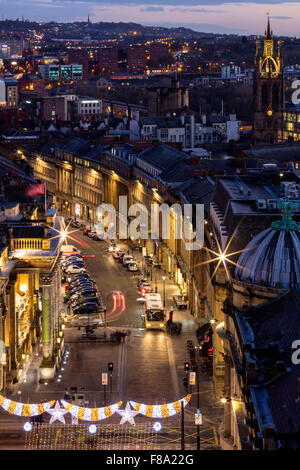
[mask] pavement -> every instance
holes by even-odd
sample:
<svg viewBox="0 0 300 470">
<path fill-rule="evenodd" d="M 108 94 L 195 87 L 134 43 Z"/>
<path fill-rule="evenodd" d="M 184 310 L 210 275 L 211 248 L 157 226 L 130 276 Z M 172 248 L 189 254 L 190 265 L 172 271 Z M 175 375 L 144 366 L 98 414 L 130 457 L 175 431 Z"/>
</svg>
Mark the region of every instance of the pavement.
<svg viewBox="0 0 300 470">
<path fill-rule="evenodd" d="M 173 295 L 179 295 L 179 288 L 167 277 L 165 283 L 166 311 L 172 306 L 174 311 L 174 322 L 182 322 L 182 333 L 178 336 L 169 336 L 164 332 L 144 329 L 143 306 L 138 301 L 137 279 L 141 277 L 141 273 L 131 273 L 107 252 L 107 243 L 103 241 L 95 241 L 85 236 L 80 231 L 76 234 L 84 243 L 84 248 L 80 248 L 83 254 L 89 255 L 85 260 L 89 273 L 94 279 L 107 307 L 107 324 L 105 328 L 103 316 L 99 315 L 99 322 L 103 324 L 96 329 L 95 339 L 87 339 L 83 337 L 84 329 L 69 322 L 65 330 L 65 346 L 66 354 L 56 374 L 54 381 L 46 385 L 38 383 L 39 375 L 38 370 L 41 357 L 41 345 L 38 345 L 27 365 L 26 371 L 9 398 L 31 403 L 63 398 L 65 389 L 76 386 L 79 392 L 85 394 L 86 406 L 97 407 L 122 400 L 125 405 L 130 400 L 147 404 L 159 404 L 173 402 L 192 392 L 192 399 L 185 411 L 185 424 L 192 429 L 189 433 L 191 440 L 195 435 L 194 416 L 197 404 L 196 385 L 187 391 L 183 385 L 183 379 L 185 375 L 184 363 L 189 360 L 186 349 L 187 339 L 197 344 L 195 332 L 197 325 L 189 310 L 178 310 L 173 302 Z M 219 448 L 218 429 L 222 420 L 223 408 L 221 404 L 216 403 L 212 379 L 200 372 L 200 407 L 203 417 L 203 424 L 201 428 L 201 448 Z M 167 274 L 160 269 L 153 269 L 151 286 L 157 285 L 159 293 L 163 296 L 163 285 L 162 276 Z M 0 448 L 1 446 L 1 433 L 6 431 L 6 422 L 15 423 L 22 418 L 12 417 L 1 409 L 0 414 Z M 125 307 L 113 310 L 112 292 L 119 290 L 124 297 Z M 123 343 L 110 342 L 110 333 L 119 330 L 129 333 Z M 108 362 L 113 362 L 113 372 L 106 387 L 101 384 L 102 373 L 107 371 Z M 164 420 L 165 425 L 170 428 L 180 429 L 180 415 Z M 138 264 L 142 269 L 142 256 L 140 251 L 133 250 L 133 254 Z M 110 422 L 115 424 L 119 423 L 120 415 L 115 415 L 110 418 Z M 121 249 L 128 251 L 128 246 L 123 243 L 118 243 Z M 137 415 L 136 422 L 143 422 L 144 417 Z M 75 241 L 70 242 L 75 245 Z"/>
</svg>

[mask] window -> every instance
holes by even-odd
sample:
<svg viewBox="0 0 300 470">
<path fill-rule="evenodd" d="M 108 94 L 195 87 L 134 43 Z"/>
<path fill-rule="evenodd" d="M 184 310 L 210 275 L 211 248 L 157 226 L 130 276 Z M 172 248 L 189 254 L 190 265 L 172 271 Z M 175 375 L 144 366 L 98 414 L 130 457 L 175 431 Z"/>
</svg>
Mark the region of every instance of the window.
<svg viewBox="0 0 300 470">
<path fill-rule="evenodd" d="M 168 129 L 161 129 L 161 138 L 163 139 L 167 139 L 168 137 Z"/>
</svg>

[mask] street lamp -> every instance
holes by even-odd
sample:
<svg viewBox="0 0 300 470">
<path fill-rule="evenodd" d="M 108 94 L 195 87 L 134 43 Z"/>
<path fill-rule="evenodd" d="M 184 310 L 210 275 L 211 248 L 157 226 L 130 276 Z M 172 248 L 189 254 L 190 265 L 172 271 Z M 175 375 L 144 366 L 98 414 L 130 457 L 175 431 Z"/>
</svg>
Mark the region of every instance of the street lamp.
<svg viewBox="0 0 300 470">
<path fill-rule="evenodd" d="M 165 297 L 165 284 L 166 276 L 162 276 L 163 284 L 163 303 L 164 307 L 166 306 Z"/>
<path fill-rule="evenodd" d="M 150 254 L 151 260 L 151 282 L 153 279 L 153 254 L 152 253 Z"/>
</svg>

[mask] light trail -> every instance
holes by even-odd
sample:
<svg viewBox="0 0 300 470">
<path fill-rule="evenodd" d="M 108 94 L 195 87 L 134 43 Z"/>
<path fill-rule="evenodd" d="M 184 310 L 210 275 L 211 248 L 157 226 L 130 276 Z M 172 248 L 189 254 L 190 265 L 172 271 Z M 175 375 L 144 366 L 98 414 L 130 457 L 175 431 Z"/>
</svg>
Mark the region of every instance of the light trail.
<svg viewBox="0 0 300 470">
<path fill-rule="evenodd" d="M 106 316 L 107 317 L 111 315 L 111 314 L 115 312 L 116 308 L 116 295 L 114 294 L 112 295 L 113 299 L 113 310 L 112 308 L 111 312 L 107 313 Z"/>
<path fill-rule="evenodd" d="M 118 319 L 119 316 L 125 311 L 126 307 L 125 297 L 124 294 L 121 294 L 121 296 L 119 292 L 119 295 L 121 310 L 114 313 L 114 315 L 110 315 L 110 317 L 108 323 L 112 322 Z"/>
<path fill-rule="evenodd" d="M 78 240 L 80 241 L 89 248 L 91 248 L 91 246 L 83 240 L 76 235 L 74 234 L 71 236 L 74 237 Z"/>
<path fill-rule="evenodd" d="M 68 225 L 60 230 L 55 229 L 57 228 L 49 227 L 54 230 L 59 234 L 49 238 L 51 239 L 60 238 L 64 241 L 67 241 L 68 238 L 77 243 L 83 248 L 90 248 L 92 247 L 83 240 L 75 235 L 75 231 L 76 232 L 80 231 L 77 229 L 70 231 L 69 230 L 70 222 Z"/>
</svg>

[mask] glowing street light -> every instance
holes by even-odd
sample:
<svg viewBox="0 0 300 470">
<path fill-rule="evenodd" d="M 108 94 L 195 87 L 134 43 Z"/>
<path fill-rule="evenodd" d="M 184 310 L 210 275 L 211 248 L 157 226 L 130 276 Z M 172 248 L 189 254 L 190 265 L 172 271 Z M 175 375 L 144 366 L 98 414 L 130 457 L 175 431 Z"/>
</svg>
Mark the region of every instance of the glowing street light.
<svg viewBox="0 0 300 470">
<path fill-rule="evenodd" d="M 96 425 L 92 424 L 93 425 L 90 425 L 88 429 L 89 429 L 89 433 L 91 434 L 95 434 L 97 430 L 97 429 Z"/>
<path fill-rule="evenodd" d="M 26 422 L 23 427 L 24 431 L 28 432 L 32 430 L 32 426 L 30 422 Z"/>
<path fill-rule="evenodd" d="M 224 268 L 229 282 L 231 281 L 229 272 L 227 266 L 227 262 L 235 266 L 239 265 L 231 259 L 229 258 L 236 255 L 242 253 L 246 249 L 236 251 L 236 252 L 229 253 L 229 249 L 232 242 L 238 229 L 239 223 L 233 233 L 229 241 L 224 250 L 220 246 L 217 236 L 211 231 L 209 235 L 212 237 L 214 235 L 214 239 L 217 245 L 218 251 L 215 251 L 205 246 L 202 247 L 208 252 L 214 256 L 210 259 L 196 265 L 194 266 L 201 266 L 199 265 L 209 264 L 217 261 L 217 264 L 212 275 L 211 280 L 214 277 L 221 263 Z"/>
</svg>

